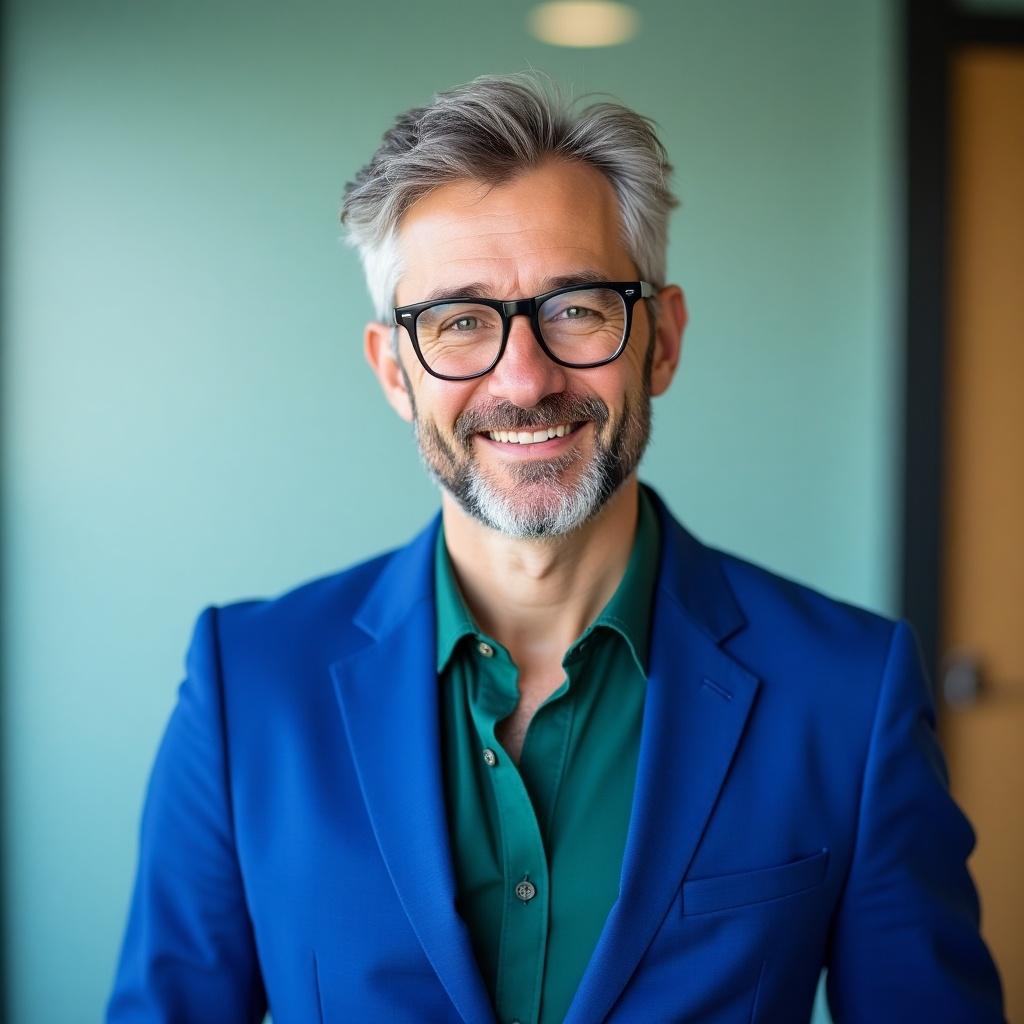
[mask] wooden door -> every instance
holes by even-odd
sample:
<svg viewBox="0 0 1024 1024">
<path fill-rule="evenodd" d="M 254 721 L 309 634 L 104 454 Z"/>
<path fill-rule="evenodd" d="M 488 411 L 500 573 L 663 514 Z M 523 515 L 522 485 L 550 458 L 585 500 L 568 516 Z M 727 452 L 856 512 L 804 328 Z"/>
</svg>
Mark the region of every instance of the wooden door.
<svg viewBox="0 0 1024 1024">
<path fill-rule="evenodd" d="M 1003 979 L 1009 1021 L 1024 1021 L 1024 50 L 968 46 L 955 57 L 952 70 L 951 125 L 950 294 L 947 381 L 945 544 L 941 637 L 944 660 L 959 666 L 946 681 L 954 695 L 976 665 L 981 684 L 973 700 L 969 686 L 958 690 L 963 702 L 943 704 L 940 727 L 950 766 L 952 791 L 976 828 L 979 840 L 971 864 L 982 903 L 982 930 L 996 958 Z"/>
</svg>

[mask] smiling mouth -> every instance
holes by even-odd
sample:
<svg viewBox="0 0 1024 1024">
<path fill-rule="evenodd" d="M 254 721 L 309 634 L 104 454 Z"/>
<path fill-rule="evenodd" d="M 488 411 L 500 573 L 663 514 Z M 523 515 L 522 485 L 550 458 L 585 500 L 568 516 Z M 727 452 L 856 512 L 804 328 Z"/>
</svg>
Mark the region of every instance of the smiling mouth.
<svg viewBox="0 0 1024 1024">
<path fill-rule="evenodd" d="M 560 438 L 575 432 L 582 426 L 584 422 L 578 422 L 521 430 L 498 430 L 482 431 L 481 435 L 493 441 L 510 444 L 528 445 L 542 443 L 557 437 Z"/>
</svg>

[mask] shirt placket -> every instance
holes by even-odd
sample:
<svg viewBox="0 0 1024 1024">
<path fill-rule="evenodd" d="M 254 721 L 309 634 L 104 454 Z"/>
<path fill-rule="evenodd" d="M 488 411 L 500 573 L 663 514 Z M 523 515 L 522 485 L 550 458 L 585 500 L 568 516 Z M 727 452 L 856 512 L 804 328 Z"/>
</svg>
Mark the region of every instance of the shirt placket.
<svg viewBox="0 0 1024 1024">
<path fill-rule="evenodd" d="M 487 663 L 480 666 L 481 689 L 478 700 L 471 701 L 473 722 L 484 746 L 480 754 L 490 779 L 498 816 L 502 850 L 504 894 L 495 1000 L 500 1024 L 532 1024 L 539 1016 L 549 923 L 549 875 L 543 840 L 531 799 L 518 769 L 495 736 L 496 725 L 515 709 L 518 696 L 516 667 L 505 650 L 489 639 L 480 639 L 476 650 Z"/>
</svg>

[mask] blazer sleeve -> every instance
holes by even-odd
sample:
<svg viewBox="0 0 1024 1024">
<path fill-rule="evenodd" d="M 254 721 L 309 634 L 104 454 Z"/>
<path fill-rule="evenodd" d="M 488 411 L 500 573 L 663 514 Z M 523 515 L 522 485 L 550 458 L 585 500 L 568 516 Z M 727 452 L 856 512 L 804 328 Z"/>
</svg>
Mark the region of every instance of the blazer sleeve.
<svg viewBox="0 0 1024 1024">
<path fill-rule="evenodd" d="M 263 1021 L 266 1003 L 234 842 L 217 637 L 217 611 L 209 607 L 198 618 L 186 662 L 186 677 L 179 690 L 178 701 L 167 726 L 150 777 L 142 818 L 138 866 L 126 929 L 106 1018 L 108 1024 L 231 1024 Z"/>
<path fill-rule="evenodd" d="M 999 1024 L 1004 1021 L 1000 983 L 991 957 L 979 933 L 979 902 L 965 863 L 976 841 L 972 828 L 949 794 L 946 768 L 935 732 L 935 713 L 914 634 L 906 622 L 898 622 L 894 628 L 881 684 L 862 785 L 857 836 L 851 867 L 833 925 L 827 975 L 827 997 L 836 1024 L 881 1024 L 919 1020 L 937 1024 Z"/>
</svg>

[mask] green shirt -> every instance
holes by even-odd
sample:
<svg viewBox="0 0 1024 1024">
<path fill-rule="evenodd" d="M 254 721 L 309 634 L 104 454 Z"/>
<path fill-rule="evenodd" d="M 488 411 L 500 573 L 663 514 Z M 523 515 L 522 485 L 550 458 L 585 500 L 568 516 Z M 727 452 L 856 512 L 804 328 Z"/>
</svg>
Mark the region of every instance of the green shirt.
<svg viewBox="0 0 1024 1024">
<path fill-rule="evenodd" d="M 501 1024 L 552 1024 L 563 1020 L 618 892 L 622 858 L 631 809 L 645 695 L 648 636 L 659 543 L 656 513 L 641 489 L 637 533 L 623 580 L 602 612 L 564 654 L 564 682 L 537 710 L 526 733 L 518 768 L 495 737 L 495 726 L 516 708 L 518 670 L 504 647 L 476 626 L 460 594 L 441 530 L 436 549 L 437 646 L 445 786 L 459 910 L 468 927 L 475 954 Z"/>
</svg>

